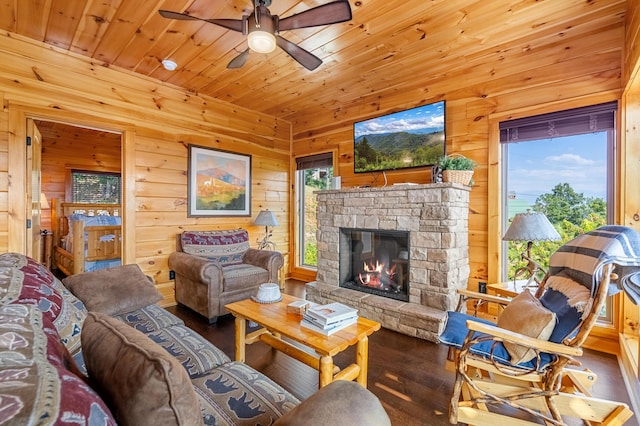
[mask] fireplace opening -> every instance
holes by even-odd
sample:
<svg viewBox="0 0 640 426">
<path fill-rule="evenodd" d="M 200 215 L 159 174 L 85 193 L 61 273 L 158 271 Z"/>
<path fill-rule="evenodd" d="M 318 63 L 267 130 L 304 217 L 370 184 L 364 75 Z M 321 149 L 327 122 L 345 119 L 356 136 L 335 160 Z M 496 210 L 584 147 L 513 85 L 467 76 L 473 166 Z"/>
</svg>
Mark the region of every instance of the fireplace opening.
<svg viewBox="0 0 640 426">
<path fill-rule="evenodd" d="M 409 231 L 376 230 L 362 229 L 340 228 L 339 255 L 339 267 L 340 287 L 356 290 L 404 301 L 409 301 Z"/>
</svg>

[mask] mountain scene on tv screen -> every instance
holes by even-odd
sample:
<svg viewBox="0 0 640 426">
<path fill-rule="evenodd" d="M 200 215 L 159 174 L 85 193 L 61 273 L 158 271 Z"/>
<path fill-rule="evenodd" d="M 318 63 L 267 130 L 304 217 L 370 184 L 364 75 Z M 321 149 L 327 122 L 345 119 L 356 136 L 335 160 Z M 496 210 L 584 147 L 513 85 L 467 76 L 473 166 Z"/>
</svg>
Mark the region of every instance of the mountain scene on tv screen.
<svg viewBox="0 0 640 426">
<path fill-rule="evenodd" d="M 411 133 L 403 131 L 399 132 L 378 134 L 366 134 L 358 136 L 355 140 L 354 150 L 355 172 L 361 172 L 400 169 L 404 168 L 424 166 L 436 164 L 439 157 L 444 156 L 444 130 L 423 129 L 423 133 Z"/>
</svg>

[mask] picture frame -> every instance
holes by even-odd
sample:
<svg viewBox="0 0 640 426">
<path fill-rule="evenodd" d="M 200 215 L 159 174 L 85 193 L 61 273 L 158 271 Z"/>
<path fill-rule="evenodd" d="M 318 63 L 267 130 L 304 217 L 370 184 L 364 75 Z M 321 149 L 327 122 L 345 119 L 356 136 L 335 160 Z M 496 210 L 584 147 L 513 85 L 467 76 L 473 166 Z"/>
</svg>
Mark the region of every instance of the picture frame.
<svg viewBox="0 0 640 426">
<path fill-rule="evenodd" d="M 248 155 L 189 144 L 188 155 L 188 217 L 251 216 L 251 168 L 252 156 Z"/>
</svg>

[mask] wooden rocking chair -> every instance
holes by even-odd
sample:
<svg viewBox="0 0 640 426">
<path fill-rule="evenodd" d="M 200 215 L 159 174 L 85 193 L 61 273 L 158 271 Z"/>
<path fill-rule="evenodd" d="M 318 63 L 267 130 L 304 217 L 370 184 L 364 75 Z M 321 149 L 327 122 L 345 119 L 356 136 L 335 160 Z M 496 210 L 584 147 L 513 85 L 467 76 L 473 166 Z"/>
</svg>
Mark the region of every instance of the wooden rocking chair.
<svg viewBox="0 0 640 426">
<path fill-rule="evenodd" d="M 594 381 L 595 374 L 565 367 L 581 365 L 575 358 L 582 355 L 581 347 L 600 314 L 608 292 L 619 288 L 613 281 L 638 274 L 640 270 L 640 234 L 630 228 L 618 226 L 605 226 L 580 236 L 562 246 L 551 257 L 549 270 L 534 295 L 527 290 L 512 300 L 461 290 L 461 302 L 456 312 L 449 312 L 446 327 L 439 340 L 450 347 L 450 357 L 455 366 L 456 378 L 450 404 L 449 421 L 454 424 L 459 422 L 475 425 L 563 425 L 563 416 L 582 419 L 590 424 L 621 425 L 634 414 L 626 404 L 591 397 L 589 391 Z M 461 312 L 471 300 L 503 304 L 504 309 L 499 315 L 496 324 Z"/>
</svg>

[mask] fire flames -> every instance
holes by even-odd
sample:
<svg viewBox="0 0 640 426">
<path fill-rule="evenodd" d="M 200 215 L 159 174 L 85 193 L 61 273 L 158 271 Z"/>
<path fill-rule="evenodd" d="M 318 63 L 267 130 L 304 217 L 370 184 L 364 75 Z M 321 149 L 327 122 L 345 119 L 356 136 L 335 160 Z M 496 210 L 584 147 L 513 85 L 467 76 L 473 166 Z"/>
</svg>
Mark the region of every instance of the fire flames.
<svg viewBox="0 0 640 426">
<path fill-rule="evenodd" d="M 358 277 L 361 284 L 368 287 L 381 288 L 388 287 L 393 281 L 395 275 L 396 265 L 394 264 L 388 269 L 385 268 L 385 264 L 375 260 L 375 267 L 372 262 L 368 264 L 364 261 L 363 265 L 363 272 L 359 273 Z"/>
</svg>

